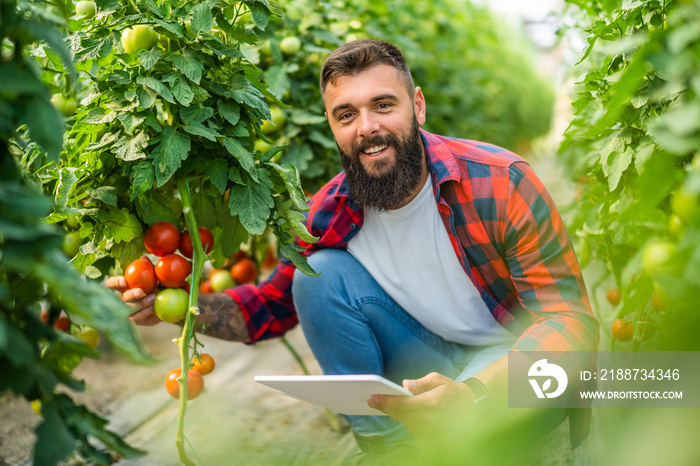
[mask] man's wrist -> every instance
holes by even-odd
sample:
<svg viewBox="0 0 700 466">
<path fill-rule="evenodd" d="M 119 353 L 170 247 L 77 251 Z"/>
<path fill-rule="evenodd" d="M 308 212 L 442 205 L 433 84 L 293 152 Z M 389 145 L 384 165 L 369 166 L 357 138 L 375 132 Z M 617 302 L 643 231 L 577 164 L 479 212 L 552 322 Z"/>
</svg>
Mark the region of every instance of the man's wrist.
<svg viewBox="0 0 700 466">
<path fill-rule="evenodd" d="M 470 389 L 474 396 L 474 403 L 477 403 L 488 397 L 489 393 L 485 385 L 480 380 L 473 377 L 471 377 L 461 382 L 464 384 Z"/>
</svg>

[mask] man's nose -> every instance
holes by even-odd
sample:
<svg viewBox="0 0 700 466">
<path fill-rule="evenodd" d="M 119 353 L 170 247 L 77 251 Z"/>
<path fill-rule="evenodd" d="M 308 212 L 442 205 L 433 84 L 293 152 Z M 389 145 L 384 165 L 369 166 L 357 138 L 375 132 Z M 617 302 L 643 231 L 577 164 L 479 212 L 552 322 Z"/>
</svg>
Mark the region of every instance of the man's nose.
<svg viewBox="0 0 700 466">
<path fill-rule="evenodd" d="M 364 111 L 359 113 L 359 135 L 366 138 L 376 135 L 379 132 L 380 126 L 378 119 L 370 112 L 366 112 Z"/>
</svg>

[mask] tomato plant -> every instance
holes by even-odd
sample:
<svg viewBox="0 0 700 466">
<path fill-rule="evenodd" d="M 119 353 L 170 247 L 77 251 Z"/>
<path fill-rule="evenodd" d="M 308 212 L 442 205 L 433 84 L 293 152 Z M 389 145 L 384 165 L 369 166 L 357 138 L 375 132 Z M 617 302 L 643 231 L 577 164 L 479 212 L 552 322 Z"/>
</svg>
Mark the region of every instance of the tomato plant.
<svg viewBox="0 0 700 466">
<path fill-rule="evenodd" d="M 82 245 L 82 240 L 79 232 L 75 231 L 66 233 L 63 240 L 63 251 L 69 258 L 73 258 L 78 254 L 80 246 Z"/>
<path fill-rule="evenodd" d="M 204 388 L 204 380 L 200 372 L 193 370 L 189 370 L 187 377 L 187 400 L 191 400 L 196 398 L 200 395 Z M 165 379 L 165 386 L 168 393 L 174 398 L 178 399 L 180 392 L 180 384 L 179 379 L 181 376 L 182 372 L 181 368 L 175 368 L 167 373 Z"/>
<path fill-rule="evenodd" d="M 204 353 L 195 356 L 192 360 L 193 363 L 192 370 L 199 372 L 203 375 L 209 374 L 214 370 L 215 366 L 215 362 L 214 358 L 210 355 L 206 353 Z"/>
<path fill-rule="evenodd" d="M 159 282 L 164 286 L 170 288 L 176 288 L 184 286 L 187 278 L 190 274 L 192 270 L 192 264 L 185 258 L 178 254 L 168 254 L 159 259 L 155 266 L 155 274 Z"/>
<path fill-rule="evenodd" d="M 134 261 L 125 269 L 124 276 L 129 288 L 140 288 L 147 294 L 153 291 L 156 287 L 157 283 L 155 271 L 152 263 L 148 259 L 142 258 Z"/>
<path fill-rule="evenodd" d="M 179 246 L 181 238 L 180 232 L 176 226 L 169 222 L 165 221 L 160 221 L 149 227 L 144 236 L 144 245 L 149 252 L 157 256 L 164 256 L 175 252 Z"/>
<path fill-rule="evenodd" d="M 208 254 L 212 251 L 214 243 L 213 235 L 209 229 L 205 227 L 199 227 L 198 229 L 201 243 L 205 253 Z M 189 232 L 185 231 L 180 237 L 179 248 L 181 254 L 186 257 L 191 259 L 193 255 L 193 248 Z"/>
<path fill-rule="evenodd" d="M 183 320 L 187 315 L 189 307 L 189 296 L 187 292 L 180 288 L 169 288 L 159 292 L 156 296 L 154 303 L 155 313 L 162 320 L 168 322 L 177 322 Z"/>
</svg>

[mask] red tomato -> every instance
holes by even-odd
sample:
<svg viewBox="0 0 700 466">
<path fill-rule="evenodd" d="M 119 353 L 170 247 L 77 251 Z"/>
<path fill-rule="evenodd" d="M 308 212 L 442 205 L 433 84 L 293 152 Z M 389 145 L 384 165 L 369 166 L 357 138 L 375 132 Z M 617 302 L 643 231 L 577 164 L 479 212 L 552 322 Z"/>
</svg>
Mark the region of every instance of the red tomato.
<svg viewBox="0 0 700 466">
<path fill-rule="evenodd" d="M 58 330 L 65 332 L 68 332 L 70 325 L 70 321 L 65 313 L 61 312 L 59 316 L 57 317 L 53 323 L 53 327 Z M 49 319 L 49 314 L 47 310 L 42 310 L 40 316 L 44 323 L 48 323 Z"/>
<path fill-rule="evenodd" d="M 191 369 L 192 370 L 199 372 L 203 375 L 208 374 L 214 370 L 215 364 L 214 358 L 210 355 L 206 353 L 202 353 L 199 357 L 196 356 L 191 359 L 194 364 Z"/>
<path fill-rule="evenodd" d="M 254 282 L 257 278 L 258 273 L 257 268 L 254 262 L 250 258 L 246 258 L 237 262 L 231 269 L 231 275 L 234 280 L 239 284 L 244 284 Z"/>
<path fill-rule="evenodd" d="M 160 257 L 173 253 L 177 250 L 180 242 L 180 233 L 177 227 L 171 223 L 166 221 L 162 221 L 154 224 L 146 231 L 144 238 L 144 244 L 146 248 L 150 253 Z"/>
<path fill-rule="evenodd" d="M 192 266 L 188 260 L 177 254 L 169 254 L 160 258 L 156 264 L 155 269 L 155 274 L 158 280 L 164 287 L 173 288 L 178 288 L 184 286 L 186 282 L 186 278 L 190 275 Z"/>
<path fill-rule="evenodd" d="M 200 283 L 200 293 L 205 294 L 213 293 L 214 291 L 210 281 L 209 280 L 205 280 Z"/>
<path fill-rule="evenodd" d="M 154 290 L 156 286 L 156 275 L 152 263 L 147 259 L 142 258 L 134 261 L 128 266 L 124 274 L 124 276 L 129 288 L 140 288 L 147 294 Z"/>
<path fill-rule="evenodd" d="M 191 400 L 197 397 L 203 391 L 204 385 L 204 380 L 201 373 L 194 370 L 189 370 L 187 378 L 187 399 Z M 168 393 L 174 398 L 179 399 L 179 395 L 180 385 L 178 379 L 181 375 L 181 368 L 175 368 L 168 372 L 165 379 L 165 386 Z"/>
<path fill-rule="evenodd" d="M 189 231 L 185 231 L 180 237 L 179 248 L 180 252 L 186 257 L 191 259 L 193 256 L 193 246 L 191 240 Z M 202 246 L 206 254 L 210 253 L 213 248 L 213 243 L 214 241 L 212 233 L 205 227 L 198 227 L 198 230 Z"/>
</svg>

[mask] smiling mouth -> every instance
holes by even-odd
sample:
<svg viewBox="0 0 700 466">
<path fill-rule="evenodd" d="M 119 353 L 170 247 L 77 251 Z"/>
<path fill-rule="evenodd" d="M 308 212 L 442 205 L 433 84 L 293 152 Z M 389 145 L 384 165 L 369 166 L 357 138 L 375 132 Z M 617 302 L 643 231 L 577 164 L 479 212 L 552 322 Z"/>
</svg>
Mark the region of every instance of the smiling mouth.
<svg viewBox="0 0 700 466">
<path fill-rule="evenodd" d="M 384 153 L 385 151 L 389 146 L 390 145 L 385 144 L 383 145 L 378 145 L 372 146 L 362 152 L 362 155 L 363 154 L 368 157 L 373 158 L 377 157 Z"/>
</svg>

